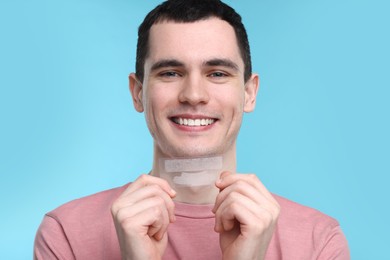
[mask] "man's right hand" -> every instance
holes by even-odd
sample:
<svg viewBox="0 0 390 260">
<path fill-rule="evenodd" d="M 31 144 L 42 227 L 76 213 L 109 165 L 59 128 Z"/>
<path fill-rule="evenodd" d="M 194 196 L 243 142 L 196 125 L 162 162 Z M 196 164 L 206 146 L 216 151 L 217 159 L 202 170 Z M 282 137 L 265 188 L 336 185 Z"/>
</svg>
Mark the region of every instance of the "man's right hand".
<svg viewBox="0 0 390 260">
<path fill-rule="evenodd" d="M 143 259 L 161 259 L 167 246 L 167 229 L 169 224 L 175 221 L 173 197 L 176 193 L 165 180 L 155 177 L 147 175 L 141 175 L 137 180 L 130 185 L 112 205 L 111 210 L 121 250 L 122 259 L 130 259 L 134 260 Z"/>
</svg>

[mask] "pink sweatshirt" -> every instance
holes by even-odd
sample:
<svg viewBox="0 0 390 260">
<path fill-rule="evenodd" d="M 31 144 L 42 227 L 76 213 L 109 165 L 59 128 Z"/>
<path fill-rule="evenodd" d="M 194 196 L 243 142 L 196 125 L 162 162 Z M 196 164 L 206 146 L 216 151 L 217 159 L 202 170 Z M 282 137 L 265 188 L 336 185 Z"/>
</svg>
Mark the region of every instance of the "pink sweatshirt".
<svg viewBox="0 0 390 260">
<path fill-rule="evenodd" d="M 107 259 L 112 260 L 121 259 L 119 246 L 110 210 L 111 204 L 125 190 L 127 186 L 105 191 L 83 198 L 72 201 L 46 214 L 37 232 L 34 249 L 34 259 L 74 259 L 81 260 L 85 259 L 92 260 Z M 281 211 L 276 229 L 266 255 L 267 260 L 281 259 L 294 260 L 318 259 L 325 260 L 331 259 L 344 260 L 350 259 L 348 245 L 337 221 L 315 210 L 295 203 L 278 196 L 274 195 L 281 207 Z M 176 222 L 170 225 L 168 229 L 169 242 L 163 258 L 168 260 L 181 259 L 221 259 L 221 251 L 219 245 L 219 236 L 214 230 L 214 216 L 211 212 L 213 205 L 193 205 L 176 203 L 175 213 L 176 217 Z"/>
</svg>

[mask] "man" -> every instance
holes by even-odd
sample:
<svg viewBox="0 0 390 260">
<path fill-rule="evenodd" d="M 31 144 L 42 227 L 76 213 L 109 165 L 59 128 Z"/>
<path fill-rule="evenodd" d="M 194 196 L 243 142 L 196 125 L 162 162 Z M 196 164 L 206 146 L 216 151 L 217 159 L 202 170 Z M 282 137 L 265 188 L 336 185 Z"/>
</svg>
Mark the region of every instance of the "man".
<svg viewBox="0 0 390 260">
<path fill-rule="evenodd" d="M 251 73 L 251 61 L 247 36 L 239 15 L 231 8 L 219 1 L 213 0 L 171 0 L 162 4 L 149 13 L 140 27 L 137 49 L 136 73 L 129 76 L 130 88 L 135 109 L 144 113 L 149 130 L 154 140 L 154 157 L 152 171 L 147 175 L 142 175 L 131 184 L 67 203 L 46 215 L 37 233 L 34 252 L 36 259 L 249 259 L 349 259 L 347 243 L 337 221 L 315 210 L 299 205 L 270 193 L 254 174 L 236 174 L 236 141 L 244 112 L 251 112 L 255 107 L 259 76 Z M 186 159 L 186 168 L 189 162 L 209 162 L 216 158 L 220 163 L 220 170 L 215 170 L 204 180 L 205 172 L 199 171 L 194 175 L 175 175 L 168 172 L 160 164 L 166 160 L 180 163 Z"/>
</svg>

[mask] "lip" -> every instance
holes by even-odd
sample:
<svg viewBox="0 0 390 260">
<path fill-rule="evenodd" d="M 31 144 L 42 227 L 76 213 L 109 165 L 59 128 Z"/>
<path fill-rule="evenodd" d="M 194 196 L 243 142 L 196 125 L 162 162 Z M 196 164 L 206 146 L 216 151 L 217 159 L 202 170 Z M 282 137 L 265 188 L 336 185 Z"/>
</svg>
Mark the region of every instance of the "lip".
<svg viewBox="0 0 390 260">
<path fill-rule="evenodd" d="M 206 131 L 214 127 L 218 120 L 218 118 L 212 117 L 206 115 L 198 114 L 178 114 L 176 115 L 170 116 L 169 119 L 172 125 L 176 128 L 182 131 L 189 132 L 197 132 Z M 194 119 L 192 120 L 199 119 L 210 119 L 214 120 L 213 124 L 196 126 L 181 125 L 177 123 L 173 120 L 175 118 L 179 118 Z"/>
<path fill-rule="evenodd" d="M 201 114 L 179 114 L 175 115 L 169 116 L 170 119 L 177 117 L 192 119 L 212 119 L 217 120 L 219 119 L 214 117 Z"/>
</svg>

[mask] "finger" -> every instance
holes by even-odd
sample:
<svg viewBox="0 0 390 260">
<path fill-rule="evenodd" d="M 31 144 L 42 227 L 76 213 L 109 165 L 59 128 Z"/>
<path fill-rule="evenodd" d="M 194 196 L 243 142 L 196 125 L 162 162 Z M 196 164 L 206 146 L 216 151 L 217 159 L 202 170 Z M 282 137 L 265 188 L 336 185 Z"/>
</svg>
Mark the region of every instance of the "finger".
<svg viewBox="0 0 390 260">
<path fill-rule="evenodd" d="M 251 200 L 241 194 L 237 193 L 232 193 L 221 205 L 218 209 L 216 213 L 216 221 L 215 230 L 218 232 L 228 231 L 232 229 L 236 223 L 237 220 L 241 228 L 250 228 L 246 230 L 242 230 L 242 232 L 252 232 L 252 233 L 257 231 L 261 233 L 263 229 L 267 227 L 273 223 L 277 218 L 269 208 L 259 206 Z"/>
<path fill-rule="evenodd" d="M 237 181 L 223 190 L 217 195 L 216 202 L 212 211 L 216 213 L 219 209 L 224 204 L 225 207 L 231 203 L 246 202 L 247 207 L 255 214 L 260 214 L 259 210 L 261 209 L 266 211 L 266 214 L 271 214 L 272 218 L 277 218 L 280 211 L 280 207 L 274 198 L 270 199 L 266 197 L 254 187 L 242 180 Z"/>
<path fill-rule="evenodd" d="M 139 213 L 130 219 L 129 223 L 132 227 L 128 229 L 132 229 L 137 226 L 142 228 L 141 232 L 144 235 L 148 235 L 149 237 L 153 237 L 158 240 L 161 240 L 166 232 L 169 224 L 167 220 L 168 219 L 164 219 L 163 211 L 158 207 L 152 207 L 154 208 L 149 208 Z"/>
<path fill-rule="evenodd" d="M 220 177 L 218 178 L 222 179 L 230 175 L 233 175 L 233 173 L 229 171 L 223 171 L 220 175 Z"/>
<path fill-rule="evenodd" d="M 143 174 L 137 178 L 136 181 L 129 185 L 127 189 L 123 192 L 123 195 L 126 195 L 135 191 L 143 187 L 151 185 L 158 185 L 163 190 L 171 197 L 175 197 L 176 193 L 171 187 L 167 181 L 161 178 L 149 175 Z"/>
<path fill-rule="evenodd" d="M 168 211 L 162 199 L 158 197 L 154 197 L 146 199 L 142 202 L 126 207 L 120 209 L 117 215 L 116 222 L 120 224 L 120 228 L 121 227 L 131 234 L 133 229 L 136 233 L 140 233 L 144 235 L 154 236 L 157 240 L 161 240 L 165 233 L 170 222 L 169 215 Z M 137 228 L 138 225 L 141 229 Z"/>
<path fill-rule="evenodd" d="M 156 240 L 160 241 L 164 236 L 164 235 L 166 232 L 170 222 L 169 218 L 168 211 L 160 208 L 161 212 L 155 212 L 160 215 L 160 218 L 156 221 L 149 227 L 148 234 L 150 237 L 154 237 Z M 159 210 L 157 209 L 156 209 L 154 210 Z"/>
<path fill-rule="evenodd" d="M 253 185 L 244 179 L 240 178 L 234 182 L 230 185 L 223 189 L 217 196 L 215 204 L 213 210 L 214 213 L 219 206 L 226 198 L 231 192 L 238 192 L 252 200 L 259 205 L 274 207 L 280 207 L 272 195 L 270 196 L 265 196 L 263 192 L 255 185 Z M 246 177 L 245 174 L 241 176 Z"/>
<path fill-rule="evenodd" d="M 118 199 L 113 206 L 114 215 L 116 215 L 115 210 L 117 211 L 121 209 L 121 208 L 130 207 L 130 208 L 134 207 L 134 211 L 138 209 L 138 212 L 146 208 L 154 206 L 144 202 L 148 199 L 151 202 L 161 202 L 167 210 L 169 214 L 169 218 L 172 223 L 175 219 L 175 205 L 171 197 L 167 194 L 157 185 L 151 185 L 135 191 L 132 193 Z M 137 214 L 136 212 L 132 215 Z"/>
<path fill-rule="evenodd" d="M 135 216 L 141 214 L 141 213 L 150 209 L 156 208 L 160 208 L 161 213 L 163 209 L 168 212 L 168 211 L 162 198 L 158 197 L 149 197 L 151 198 L 147 198 L 141 202 L 120 208 L 117 213 L 116 218 L 118 222 L 122 222 Z"/>
<path fill-rule="evenodd" d="M 269 203 L 267 198 L 263 196 L 264 195 L 260 192 L 254 187 L 245 181 L 241 180 L 239 180 L 224 189 L 217 195 L 216 200 L 214 207 L 212 211 L 215 213 L 215 212 L 223 201 L 233 192 L 237 192 L 245 196 L 259 204 Z"/>
<path fill-rule="evenodd" d="M 222 190 L 239 180 L 243 180 L 247 182 L 261 192 L 263 195 L 272 200 L 274 200 L 271 194 L 261 182 L 255 174 L 228 174 L 225 172 L 223 172 L 218 180 L 217 179 L 216 186 L 221 190 Z"/>
<path fill-rule="evenodd" d="M 243 195 L 236 192 L 232 192 L 221 204 L 217 209 L 215 213 L 215 220 L 216 218 L 215 229 L 217 231 L 227 231 L 231 230 L 234 226 L 236 220 L 244 224 L 247 220 L 244 218 L 238 216 L 242 216 L 236 214 L 241 212 L 242 209 L 247 215 L 249 213 L 256 214 L 257 209 L 259 206 L 251 200 Z"/>
</svg>

